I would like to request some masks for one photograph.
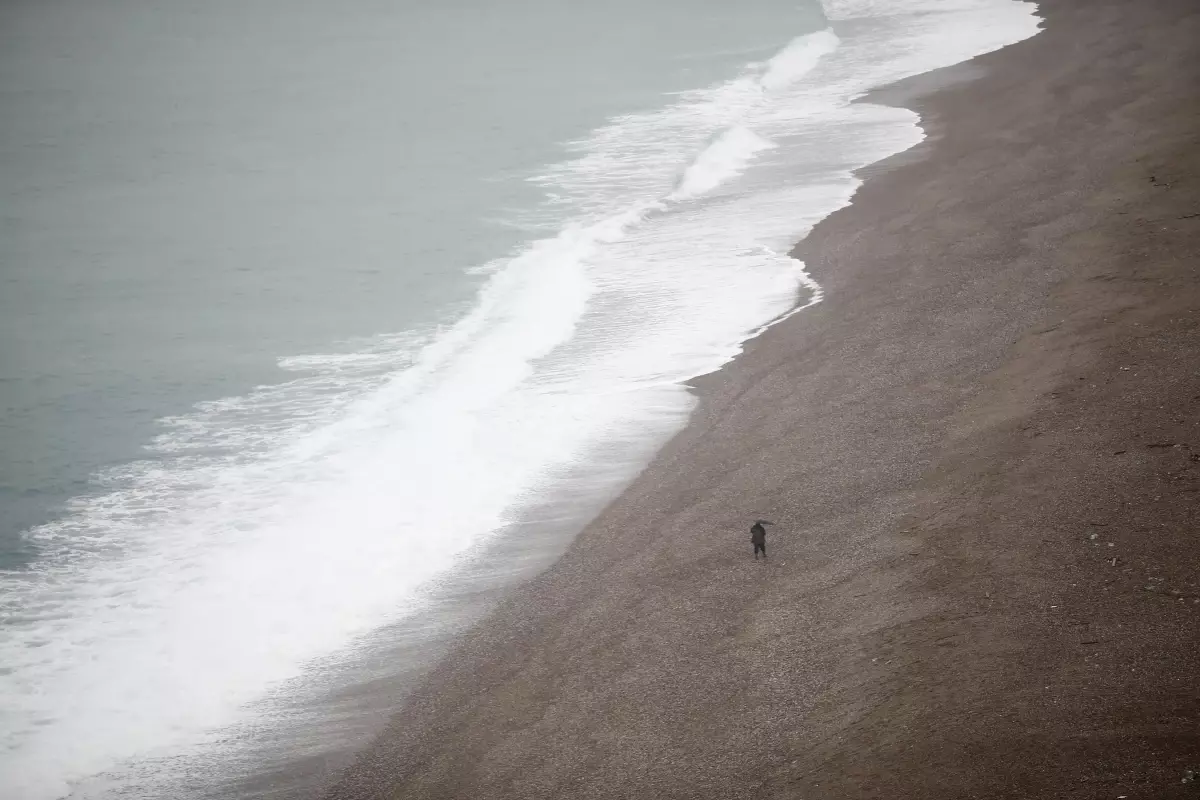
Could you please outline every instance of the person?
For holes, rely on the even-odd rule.
[[[757,561],[761,552],[764,561],[767,557],[766,548],[766,528],[763,526],[775,524],[771,522],[763,520],[757,520],[751,528],[751,540],[753,547],[754,557]]]

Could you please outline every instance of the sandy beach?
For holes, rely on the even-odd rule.
[[[1194,798],[1200,790],[1200,104],[1200,7],[1189,0],[1045,0],[1045,31],[1030,40],[870,98],[917,109],[931,137],[914,150],[871,170],[853,205],[825,220],[796,250],[826,291],[825,301],[760,335],[731,366],[695,382],[702,402],[691,423],[548,571],[516,590],[423,680],[391,727],[328,794],[330,800],[390,798],[1117,798]],[[758,517],[772,520],[766,563],[752,559],[748,527]]]

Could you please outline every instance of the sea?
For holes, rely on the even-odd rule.
[[[875,87],[962,62],[1036,34],[1036,5],[1012,0],[503,0],[15,0],[0,7],[0,795],[9,800],[312,797],[382,728],[424,668],[508,586],[545,567],[686,421],[696,401],[687,382],[726,364],[761,329],[823,300],[823,289],[788,252],[821,219],[852,202],[863,169],[925,138],[915,112],[858,100]]]

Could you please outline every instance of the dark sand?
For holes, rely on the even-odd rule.
[[[732,366],[699,382],[703,403],[691,424],[550,570],[524,587],[467,636],[416,691],[391,729],[329,795],[332,800],[379,798],[1143,798],[1200,797],[1200,780],[1184,783],[1186,770],[1200,768],[1200,213],[1200,5],[1192,0],[1046,0],[1047,32],[972,64],[984,77],[917,98],[920,81],[886,94],[919,108],[933,137],[892,171],[871,177],[852,206],[823,222],[799,250],[827,291],[827,301],[760,336]],[[768,564],[752,560],[747,526],[759,515],[774,520]]]

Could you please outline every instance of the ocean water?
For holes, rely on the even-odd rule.
[[[598,502],[626,483],[686,420],[694,402],[686,381],[724,365],[757,330],[823,299],[822,289],[786,251],[818,221],[853,199],[856,170],[913,146],[924,136],[912,111],[852,102],[870,89],[1008,45],[1037,32],[1036,6],[1011,0],[862,0],[568,4],[537,0],[424,4],[69,0],[0,9],[0,271],[0,795],[20,799],[301,795],[279,772],[321,776],[381,720],[319,699],[393,690],[406,670],[393,639],[422,636],[436,597],[497,544],[521,552],[520,521],[555,497]]]

